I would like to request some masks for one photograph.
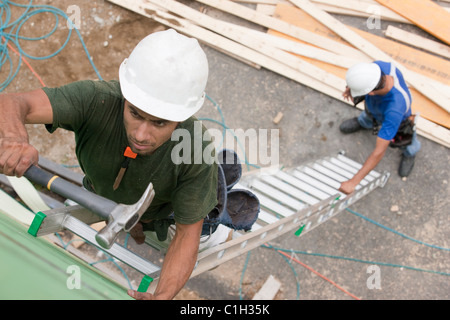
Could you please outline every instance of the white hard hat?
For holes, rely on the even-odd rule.
[[[178,33],[173,28],[165,31],[157,32],[149,35],[139,42],[128,58],[123,61],[119,70],[119,77],[122,93],[125,99],[144,112],[159,118],[172,121],[184,121],[197,112],[203,105],[208,74],[208,64],[206,56],[196,39],[186,37]]]
[[[350,89],[352,97],[364,96],[369,93],[375,89],[380,80],[381,74],[381,69],[377,64],[373,63],[359,63],[349,68],[346,74],[346,79],[347,85]]]

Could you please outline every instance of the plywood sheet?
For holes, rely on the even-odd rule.
[[[352,29],[365,38],[373,43],[395,59],[397,59],[411,70],[437,80],[445,84],[450,85],[450,62],[445,60],[387,39],[382,38],[357,29]],[[300,26],[305,29],[346,44],[348,43],[332,31],[300,9],[288,5],[278,4],[275,13],[276,17],[292,24]],[[450,129],[450,114],[441,108],[415,89],[410,87],[413,100],[412,106],[413,112],[419,112],[422,117]],[[346,69],[309,58],[301,57],[305,60],[317,66],[342,78],[345,78]],[[295,39],[273,30],[269,30],[269,33],[295,40]]]
[[[375,0],[384,6],[389,8],[439,39],[450,45],[450,13],[437,4],[429,0]]]

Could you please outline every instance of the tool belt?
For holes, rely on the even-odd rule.
[[[416,117],[415,113],[406,119],[402,121],[398,130],[395,136],[390,142],[389,146],[393,148],[399,148],[407,146],[411,144],[413,136],[416,130],[415,123]],[[372,118],[373,126],[373,135],[377,135],[382,124],[378,122],[368,109],[365,104],[365,110],[366,114]]]
[[[401,123],[396,135],[395,136],[390,143],[390,147],[395,148],[405,147],[406,146],[411,144],[412,143],[413,135],[416,129],[415,126],[415,119],[416,115],[412,115],[406,119]]]

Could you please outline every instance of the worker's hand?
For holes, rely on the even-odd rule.
[[[133,298],[137,300],[154,300],[154,295],[150,293],[144,292],[139,292],[135,290],[131,290],[131,289],[127,291],[127,294]]]
[[[25,172],[31,165],[37,165],[39,157],[38,152],[33,146],[28,143],[27,139],[20,137],[19,138],[13,137],[5,137],[0,139],[0,172],[6,175],[13,176],[21,177]]]
[[[355,191],[356,185],[350,180],[349,180],[341,183],[341,185],[339,189],[339,191],[344,193],[345,194],[350,194]]]
[[[351,88],[347,87],[346,88],[342,95],[344,99],[344,100],[348,100],[353,102],[353,97],[351,96],[350,89]]]

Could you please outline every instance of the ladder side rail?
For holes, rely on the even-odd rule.
[[[110,249],[103,248],[96,243],[95,236],[98,232],[79,220],[69,215],[65,220],[64,224],[65,228],[84,239],[91,244],[104,251],[138,271],[153,278],[159,276],[161,268],[124,247],[115,242]]]

